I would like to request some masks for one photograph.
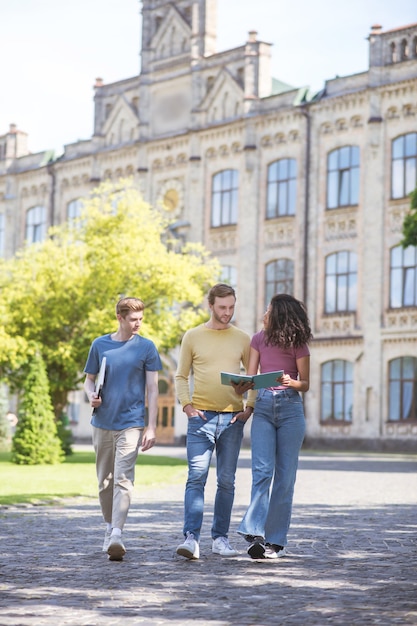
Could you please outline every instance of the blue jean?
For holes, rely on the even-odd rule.
[[[287,535],[291,519],[293,496],[299,455],[305,432],[305,422],[302,399],[299,393],[292,389],[273,392],[262,388],[258,394],[255,406],[251,431],[252,465],[252,480],[251,501],[238,530],[238,534],[262,537],[266,542],[283,546],[287,545]]]
[[[199,539],[203,520],[204,500],[204,492],[213,451],[216,450],[217,489],[215,499],[213,520],[211,534],[213,539],[222,536],[227,537],[230,523],[231,514],[234,498],[236,469],[242,440],[244,423],[240,421],[230,423],[232,418],[236,413],[220,413],[212,411],[204,411],[205,421],[199,415],[188,419],[187,442],[188,476],[185,489],[184,510],[184,536],[188,532],[193,533],[195,538]]]

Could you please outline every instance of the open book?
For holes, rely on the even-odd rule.
[[[270,372],[251,376],[249,375],[243,375],[225,372],[221,372],[221,383],[225,385],[230,385],[232,381],[233,383],[245,382],[253,382],[254,385],[253,389],[258,389],[272,387],[276,387],[280,385],[280,383],[277,379],[281,378],[284,373],[283,369],[278,371]]]
[[[98,397],[102,396],[101,395],[101,391],[104,383],[106,366],[106,357],[103,357],[102,360],[98,376],[96,377],[95,391]]]

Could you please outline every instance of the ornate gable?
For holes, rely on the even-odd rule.
[[[108,117],[103,126],[102,133],[105,137],[105,141],[106,145],[114,145],[124,143],[137,139],[139,119],[137,114],[132,105],[129,103],[124,95],[120,95],[115,102]]]
[[[170,59],[184,54],[190,51],[190,46],[191,30],[189,25],[183,17],[174,6],[171,6],[164,17],[150,44],[154,51],[154,61],[158,61]]]
[[[228,70],[222,69],[215,79],[199,107],[200,111],[206,112],[206,123],[221,121],[234,118],[240,116],[243,112],[243,105],[244,93],[242,88],[231,75]]]

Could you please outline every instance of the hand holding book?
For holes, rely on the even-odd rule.
[[[106,368],[106,357],[103,357],[102,360],[99,373],[96,380],[95,388],[95,392],[97,396],[97,397],[101,397],[101,394],[102,388],[104,384]]]
[[[283,369],[278,371],[270,372],[251,376],[249,375],[243,375],[225,372],[221,372],[221,383],[225,385],[237,385],[240,383],[252,383],[252,386],[247,388],[258,389],[272,387],[276,387],[280,385],[280,380],[284,373]]]

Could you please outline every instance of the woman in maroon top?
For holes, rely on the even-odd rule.
[[[252,337],[248,375],[281,370],[285,372],[274,388],[261,389],[258,393],[254,410],[251,431],[252,465],[252,480],[251,501],[238,531],[250,543],[248,553],[253,559],[284,557],[291,516],[294,487],[298,463],[298,458],[305,432],[305,420],[301,393],[309,389],[310,354],[308,344],[312,337],[310,325],[304,304],[288,294],[278,294],[272,298],[264,317],[264,329]],[[244,388],[240,385],[236,390],[240,394]]]

